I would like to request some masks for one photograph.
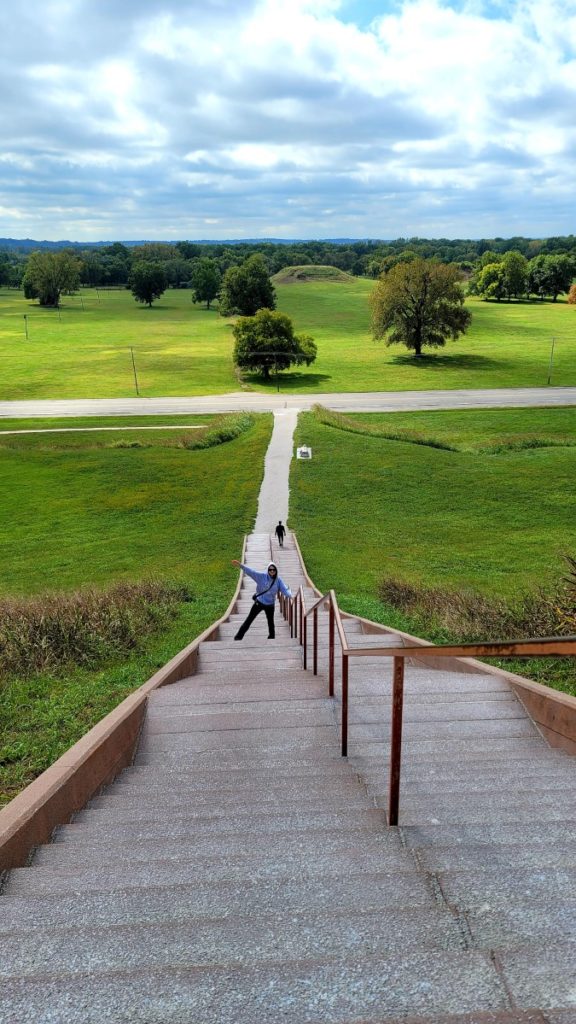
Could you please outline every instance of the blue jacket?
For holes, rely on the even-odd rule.
[[[258,602],[264,605],[273,605],[275,601],[278,590],[287,597],[292,597],[290,589],[286,586],[282,579],[277,574],[273,584],[268,572],[259,572],[241,563],[240,567],[244,573],[254,580],[257,586]]]

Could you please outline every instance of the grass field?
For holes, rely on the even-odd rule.
[[[140,395],[148,397],[223,393],[241,389],[232,362],[233,339],[230,320],[192,304],[189,290],[170,290],[150,309],[138,305],[127,290],[87,290],[65,299],[60,312],[43,310],[14,290],[0,290],[0,400],[45,398],[110,397],[136,395],[130,348],[134,350]],[[470,298],[473,321],[467,336],[418,361],[397,345],[391,348],[370,339],[368,298],[374,283],[363,278],[332,282],[324,280],[277,285],[278,308],[292,316],[298,331],[312,334],[318,346],[318,360],[309,368],[281,375],[281,390],[313,392],[545,386],[548,380],[552,337],[555,341],[552,385],[576,386],[576,309],[564,303],[492,304]],[[275,390],[275,381],[266,386],[260,378],[247,377],[243,385],[259,391]],[[25,338],[25,314],[29,337]]]
[[[253,427],[235,440],[207,450],[191,451],[175,446],[175,432],[124,432],[129,444],[137,438],[146,448],[110,448],[112,434],[76,434],[74,447],[68,442],[73,435],[27,435],[0,439],[0,468],[3,484],[0,494],[0,595],[32,595],[51,590],[72,590],[94,585],[105,589],[116,581],[154,579],[187,583],[195,600],[181,605],[172,625],[129,658],[93,671],[72,669],[62,677],[43,675],[28,679],[0,680],[0,802],[5,801],[45,768],[89,728],[225,610],[238,577],[229,560],[240,555],[243,534],[252,529],[263,468],[263,458],[270,437],[271,416],[257,416]]]
[[[297,531],[310,574],[320,588],[335,588],[344,608],[430,639],[446,639],[431,634],[429,624],[402,614],[378,600],[378,585],[386,576],[426,586],[513,598],[542,586],[553,586],[566,572],[564,553],[576,554],[576,447],[548,447],[492,454],[478,450],[507,438],[553,438],[573,443],[576,433],[576,409],[543,410],[529,409],[354,417],[386,430],[403,426],[432,438],[443,438],[462,450],[451,451],[342,431],[320,423],[313,413],[300,416],[297,442],[312,445],[313,461],[292,464],[290,525]]]

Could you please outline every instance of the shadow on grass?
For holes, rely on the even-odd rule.
[[[301,391],[315,388],[326,381],[331,380],[331,375],[323,374],[319,374],[299,373],[296,372],[292,373],[279,373],[278,382],[273,374],[267,381],[262,375],[254,374],[243,374],[244,382],[251,385],[262,385],[266,384],[275,389],[278,383],[281,392],[283,388],[296,388]]]
[[[514,362],[501,359],[493,359],[483,356],[466,353],[458,354],[444,354],[440,355],[427,353],[417,358],[412,354],[400,354],[393,357],[391,361],[395,366],[408,366],[419,369],[436,370],[462,369],[471,371],[501,369],[511,368],[515,366]]]

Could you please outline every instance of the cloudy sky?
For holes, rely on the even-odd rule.
[[[83,240],[275,237],[469,237],[565,234],[576,232],[576,0],[25,0],[3,17],[0,41],[0,236]]]

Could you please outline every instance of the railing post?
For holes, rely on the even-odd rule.
[[[313,674],[317,676],[317,671],[318,661],[317,657],[318,645],[318,609],[316,605],[313,612]]]
[[[308,621],[306,616],[304,616],[303,627],[303,669],[306,670],[307,668],[307,629]]]
[[[303,630],[303,618],[304,614],[303,607],[303,595],[301,590],[299,593],[300,600],[299,607],[299,634],[300,646],[303,642],[303,636],[302,638]]]
[[[335,650],[334,633],[335,621],[334,604],[331,596],[329,608],[329,695],[334,697],[334,668]]]
[[[403,714],[404,667],[405,657],[394,657],[393,678],[393,693],[391,733],[390,770],[389,795],[389,825],[395,827],[398,823],[400,781],[402,734]]]
[[[342,686],[341,725],[341,752],[343,757],[347,756],[348,736],[348,679],[349,657],[347,653],[342,652]]]

